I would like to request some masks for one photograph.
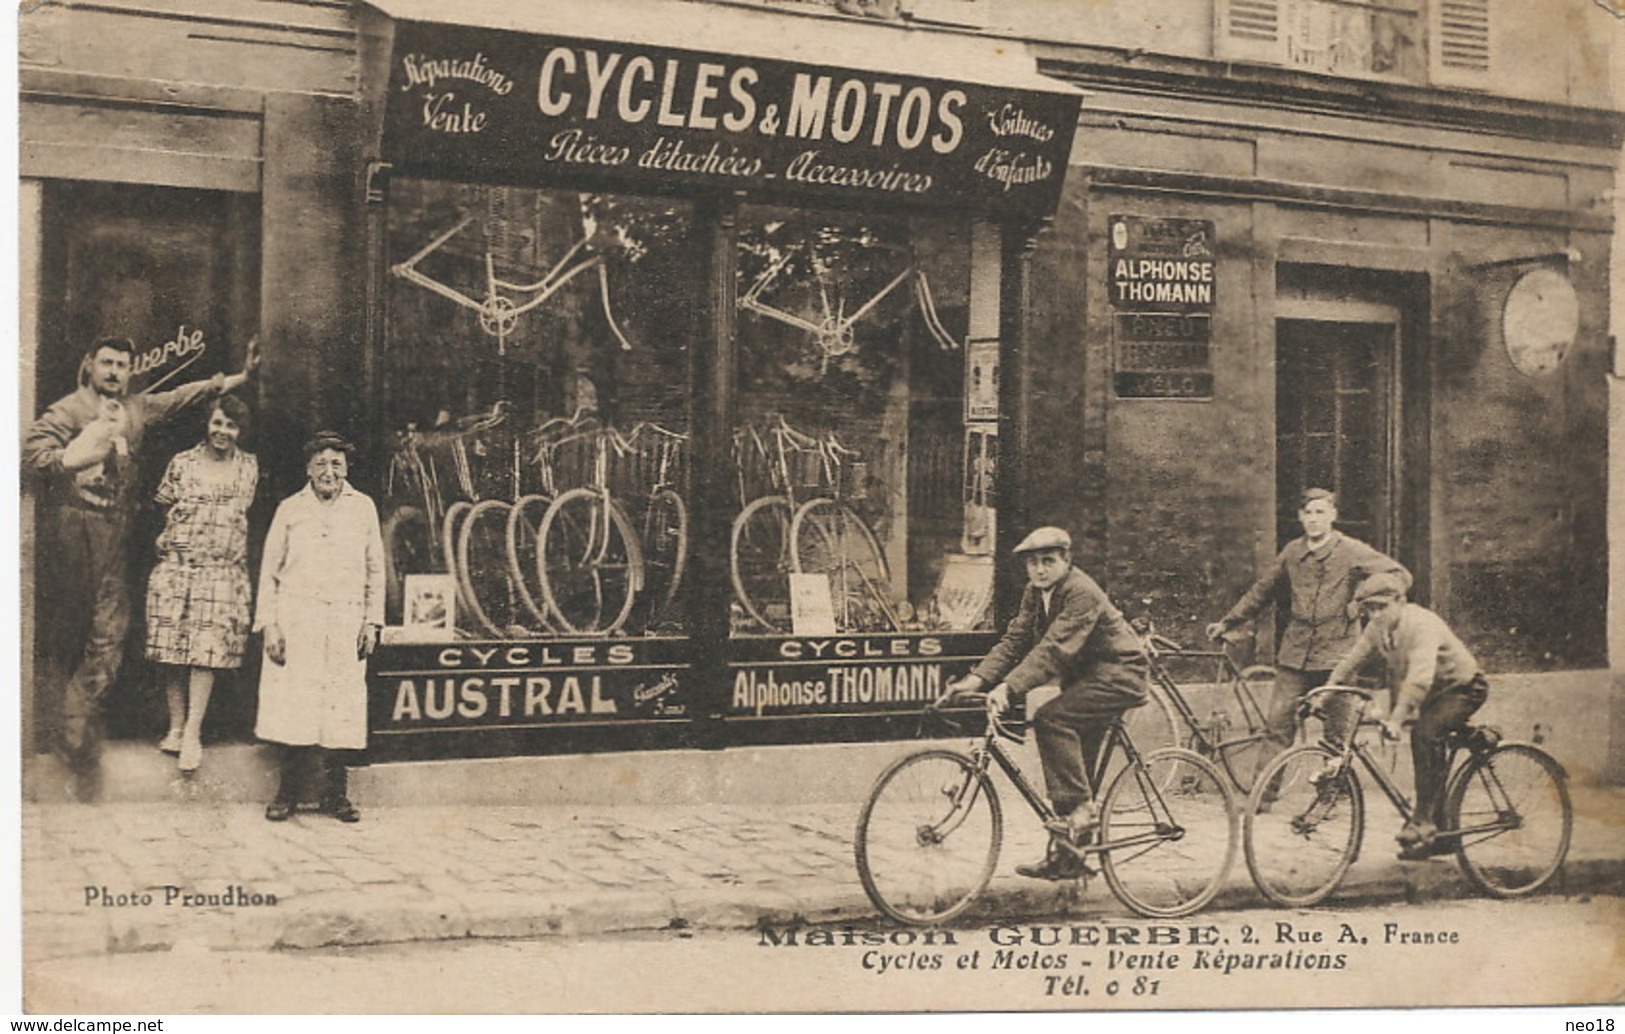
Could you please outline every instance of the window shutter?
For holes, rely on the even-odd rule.
[[[1284,63],[1285,51],[1282,0],[1217,0],[1218,24],[1216,28],[1217,55],[1220,59],[1278,64]]]
[[[1440,84],[1478,86],[1487,85],[1490,71],[1492,50],[1491,41],[1490,0],[1433,0],[1431,61],[1433,82]]]

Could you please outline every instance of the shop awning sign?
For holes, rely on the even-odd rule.
[[[710,190],[864,205],[948,208],[1017,215],[1048,215],[1057,206],[1079,112],[1080,95],[1057,84],[1054,92],[650,45],[555,37],[474,26],[405,21],[396,23],[385,114],[384,158],[403,170],[461,178],[608,186],[631,191]]]

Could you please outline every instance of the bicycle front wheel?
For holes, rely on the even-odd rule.
[[[549,507],[538,530],[538,578],[549,614],[557,628],[576,634],[608,634],[617,630],[626,622],[643,577],[641,553],[629,522],[619,508],[596,490],[581,488],[562,493]]]
[[[1246,806],[1244,841],[1247,865],[1257,887],[1272,903],[1295,908],[1319,903],[1333,892],[1359,853],[1364,823],[1363,790],[1353,770],[1338,754],[1320,746],[1303,746],[1283,753],[1261,773]]]
[[[509,514],[507,529],[507,546],[511,580],[521,602],[539,629],[546,630],[548,623],[545,604],[539,580],[539,548],[538,531],[540,523],[551,501],[551,497],[541,494],[523,495],[514,502]]]
[[[944,922],[966,910],[991,880],[1002,840],[1002,811],[990,779],[966,755],[938,749],[914,754],[895,761],[880,775],[860,813],[855,838],[856,865],[864,889],[875,906],[894,921],[920,926]]]
[[[1232,791],[1217,767],[1194,751],[1170,747],[1145,756],[1119,773],[1107,790],[1101,808],[1100,836],[1105,877],[1114,895],[1127,907],[1145,917],[1175,917],[1187,915],[1208,904],[1222,886],[1234,859],[1237,833]]]
[[[1506,899],[1532,893],[1549,881],[1566,858],[1572,833],[1572,808],[1564,773],[1555,760],[1537,748],[1521,744],[1507,744],[1465,763],[1447,798],[1446,819],[1451,829],[1458,830],[1457,858],[1468,879],[1483,892]]]
[[[791,628],[789,593],[789,577],[792,567],[789,530],[792,514],[789,501],[783,496],[767,496],[753,500],[736,517],[731,530],[730,574],[737,600],[753,620],[767,632],[789,632]]]
[[[458,552],[461,525],[475,505],[467,500],[459,500],[449,505],[443,514],[440,531],[440,546],[447,572],[453,575],[458,603],[457,626],[462,629],[470,627],[463,617],[473,614],[473,603],[469,600],[459,567]]]
[[[847,633],[897,630],[898,622],[890,597],[890,574],[885,557],[870,527],[849,507],[833,499],[821,498],[804,503],[793,515],[790,528],[792,569],[799,573],[823,575],[829,578],[838,632]]]

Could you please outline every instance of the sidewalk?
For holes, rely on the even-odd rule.
[[[373,806],[354,827],[311,812],[277,825],[264,820],[261,805],[207,798],[159,803],[26,804],[23,811],[24,947],[28,960],[185,947],[254,950],[487,937],[579,936],[628,931],[689,928],[746,929],[765,923],[868,921],[876,914],[856,879],[851,842],[856,803],[648,806]],[[1042,855],[1041,835],[1007,791],[1006,844],[980,914],[1095,918],[1128,916],[1101,880],[1054,886],[1014,876],[1013,866]],[[1470,895],[1453,859],[1401,864],[1391,850],[1397,823],[1384,804],[1373,802],[1361,858],[1327,908]],[[1575,786],[1574,844],[1551,893],[1625,893],[1625,790]],[[1239,851],[1225,890],[1209,910],[1262,906]],[[137,897],[134,904],[103,904],[121,895]],[[182,894],[215,899],[189,905]]]

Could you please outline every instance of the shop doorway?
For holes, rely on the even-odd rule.
[[[32,369],[34,398],[39,410],[75,390],[84,347],[103,335],[127,336],[136,343],[139,362],[130,390],[163,389],[228,370],[258,325],[260,232],[258,195],[141,185],[52,180],[45,185],[40,216],[41,258],[37,285],[38,339],[24,343],[23,375]],[[159,735],[166,719],[154,668],[144,660],[144,595],[164,514],[150,501],[170,456],[199,442],[207,414],[195,411],[149,429],[143,444],[129,534],[132,616],[119,677],[102,699],[108,735],[117,738]],[[35,745],[48,746],[62,686],[79,657],[90,619],[80,599],[52,577],[56,570],[43,556],[25,564],[35,616]],[[253,723],[253,694],[232,689],[256,684],[251,671],[222,678],[205,725],[205,740],[247,737]],[[50,519],[32,483],[26,486],[24,504],[36,507],[36,528]],[[250,514],[252,539],[271,517],[263,506]],[[258,452],[251,426],[244,448]],[[49,535],[40,538],[40,549],[49,549]]]
[[[1400,500],[1399,442],[1400,386],[1397,373],[1402,331],[1398,311],[1387,307],[1310,302],[1290,307],[1303,312],[1277,321],[1276,447],[1278,542],[1283,544],[1301,533],[1296,517],[1296,503],[1304,488],[1323,487],[1336,491],[1339,501],[1340,528],[1347,533],[1391,554],[1398,548]]]

